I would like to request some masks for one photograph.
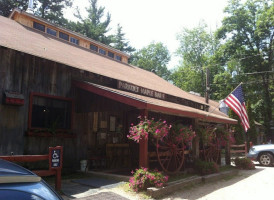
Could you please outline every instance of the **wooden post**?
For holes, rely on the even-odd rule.
[[[58,146],[54,147],[49,147],[49,170],[54,171],[55,171],[55,189],[57,190],[61,190],[61,172],[63,164],[63,147],[61,146]]]
[[[250,147],[248,148],[252,148],[253,144],[251,140],[250,142]]]
[[[192,148],[193,152],[192,154],[193,158],[197,158],[198,160],[200,152],[200,147],[199,145],[200,139],[198,135],[196,135],[192,142],[192,146],[193,144]],[[194,129],[195,130],[197,130],[199,126],[199,122],[198,119],[193,119],[192,122]]]
[[[147,168],[148,166],[148,139],[141,139],[139,143],[139,168],[143,167]],[[148,117],[148,111],[146,110],[142,110],[141,112],[141,116],[144,117]]]
[[[55,190],[60,191],[61,189],[61,169],[57,169],[56,171],[55,184]]]
[[[225,157],[226,165],[231,165],[230,149],[230,142],[228,142],[226,143],[225,152]]]
[[[199,136],[196,136],[193,141],[193,157],[198,159],[199,157],[199,152],[200,154],[199,149],[199,143],[200,139]]]
[[[244,142],[245,146],[245,156],[247,153],[247,142]]]

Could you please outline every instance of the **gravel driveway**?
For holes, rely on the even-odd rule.
[[[267,200],[273,200],[274,198],[273,187],[274,189],[274,167],[264,167],[256,166],[256,170],[240,170],[239,175],[228,180],[221,180],[217,182],[203,184],[189,189],[180,191],[168,196],[163,199],[168,200],[194,200],[198,199],[203,200],[241,200],[245,199],[252,200],[260,200],[258,199]]]

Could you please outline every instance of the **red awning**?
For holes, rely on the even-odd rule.
[[[211,113],[186,106],[166,101],[149,97],[136,94],[120,90],[107,87],[84,81],[73,81],[73,85],[77,87],[82,89],[113,100],[135,107],[139,109],[146,109],[149,111],[161,112],[167,114],[175,115],[180,116],[192,118],[197,118],[201,120],[210,122],[223,123],[236,124],[237,120],[232,119],[223,115],[220,115],[215,113]]]

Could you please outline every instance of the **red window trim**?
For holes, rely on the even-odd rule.
[[[35,131],[40,130],[47,130],[43,128],[35,128],[31,126],[32,116],[32,112],[33,98],[34,96],[43,97],[51,99],[54,99],[66,101],[70,101],[71,103],[71,124],[70,129],[58,129],[58,134],[55,135],[58,137],[74,137],[74,134],[71,133],[73,129],[73,125],[74,107],[74,99],[70,98],[63,97],[59,96],[43,94],[44,93],[38,93],[32,92],[30,93],[29,104],[28,125],[28,128],[27,135],[32,136],[49,137],[51,137],[56,136],[48,132],[39,133],[35,133]]]

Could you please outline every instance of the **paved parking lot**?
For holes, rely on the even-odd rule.
[[[257,165],[255,170],[240,170],[238,177],[230,177],[225,180],[221,180],[214,182],[203,184],[196,185],[190,188],[185,188],[173,194],[166,196],[161,199],[168,200],[233,200],[241,200],[246,199],[251,200],[255,199],[272,200],[274,199],[273,186],[274,188],[274,167],[262,167]],[[82,197],[80,193],[76,198],[80,200],[91,200],[95,199],[110,200],[124,200],[128,199],[137,200],[145,199],[145,197],[139,194],[132,192],[125,192],[122,188],[116,187],[115,188],[95,189],[90,189],[91,194],[87,196],[83,196]],[[64,200],[71,199],[66,197],[65,197]]]
[[[274,167],[266,167],[256,166],[256,170],[240,170],[239,175],[228,180],[221,180],[217,182],[209,183],[202,185],[195,186],[191,188],[186,190],[182,190],[164,198],[166,200],[220,200],[241,200],[245,199],[252,200],[256,200],[260,199],[265,200],[274,200],[273,186],[274,188]]]

